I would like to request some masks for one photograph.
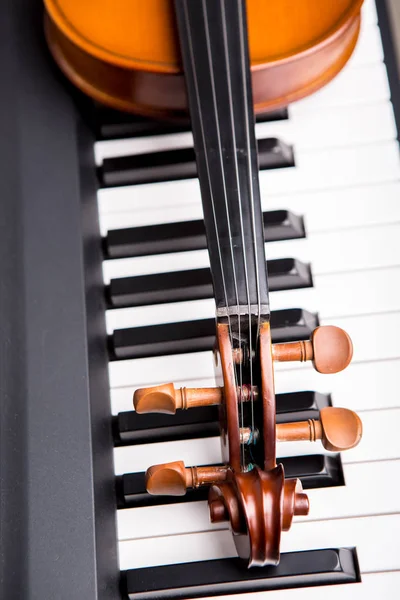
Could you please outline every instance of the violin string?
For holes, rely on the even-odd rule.
[[[240,305],[236,273],[236,267],[230,221],[230,213],[227,195],[226,174],[222,154],[221,134],[219,126],[218,104],[216,100],[215,79],[214,80],[212,50],[210,40],[207,13],[207,8],[205,0],[202,0],[203,8],[203,13],[205,17],[205,28],[207,48],[207,54],[209,63],[211,83],[213,99],[214,113],[216,124],[220,164],[223,183],[223,191],[226,214],[227,218],[230,252],[233,269],[233,280],[236,298],[237,310],[237,321],[239,350],[242,346]],[[239,363],[239,395],[243,387],[243,369],[242,360]],[[240,422],[237,427],[244,427],[244,413],[243,402],[240,402]],[[229,61],[226,49],[226,39],[224,36],[224,43],[225,57],[229,76]],[[241,448],[243,467],[245,462],[245,449],[243,444]],[[228,81],[230,105],[231,112],[233,108],[228,75]],[[236,369],[234,369],[236,390],[238,387]],[[221,1],[221,11],[222,21],[224,25],[224,16],[222,8],[223,5]],[[234,155],[236,159],[236,143],[235,141]],[[240,399],[237,393],[237,397],[238,403]]]
[[[254,431],[253,383],[252,329],[251,316],[251,301],[249,284],[247,259],[245,249],[245,242],[243,216],[241,202],[241,187],[240,174],[237,156],[236,132],[235,123],[233,116],[233,97],[230,77],[229,75],[227,79],[228,84],[230,111],[231,128],[234,141],[234,153],[235,171],[238,193],[238,202],[243,253],[244,276],[248,306],[248,339],[250,358],[249,364],[250,370],[250,396],[251,400],[252,430]],[[221,0],[221,5],[224,40],[224,48],[227,66],[230,75],[230,66],[228,47],[228,41],[226,28],[224,0]],[[244,46],[242,39],[240,39],[240,50],[243,55],[242,60],[242,80],[245,105],[246,107],[246,84],[244,67],[246,67],[244,59]],[[240,10],[241,4],[241,0],[237,0],[238,4],[240,21],[240,27],[243,23],[243,17]],[[250,196],[250,200],[253,204],[252,186],[249,190]],[[248,150],[248,154],[250,153],[249,144],[247,139]],[[243,401],[241,405],[243,415]],[[242,418],[242,427],[245,420]],[[240,33],[242,38],[243,32]]]
[[[259,284],[259,269],[258,254],[256,240],[256,224],[255,217],[254,194],[251,161],[250,134],[248,117],[245,120],[247,150],[249,186],[251,206],[252,228],[253,245],[255,265],[256,275],[256,287],[258,307],[257,322],[257,330],[255,344],[255,351],[258,344],[260,331],[261,309],[261,302]],[[243,27],[239,27],[240,35],[240,45],[242,64],[242,73],[245,78],[246,69],[245,42],[243,34]],[[250,375],[251,380],[250,385],[251,411],[252,417],[252,429],[254,432],[254,403],[253,380],[253,374],[251,370]],[[250,114],[249,110],[253,110],[253,106],[249,106],[249,99],[247,91],[246,80],[243,84],[245,109],[246,115]],[[241,0],[238,0],[239,8],[239,15],[241,26],[243,23],[243,6]],[[249,344],[252,347],[251,341]]]
[[[217,220],[216,216],[213,190],[211,182],[210,169],[206,148],[205,135],[202,118],[200,116],[200,127],[204,151],[208,182],[210,193],[211,204],[216,235],[217,247],[224,293],[226,306],[228,307],[228,299],[227,288],[220,244],[219,240]],[[196,75],[196,66],[194,58],[194,54],[191,36],[189,35],[190,27],[190,21],[186,3],[185,1],[183,4],[185,23],[186,21],[186,29],[188,33],[188,42],[190,58],[194,76],[194,85],[198,114],[201,115],[201,104],[200,97]],[[229,310],[227,310],[228,326],[228,330],[230,338],[231,347],[233,348],[233,342],[231,320]],[[235,387],[238,388],[236,369],[234,369]]]

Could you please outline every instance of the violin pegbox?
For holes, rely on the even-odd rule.
[[[308,514],[309,502],[299,479],[285,479],[283,466],[276,463],[276,442],[305,440],[312,441],[320,440],[328,451],[342,451],[356,446],[361,439],[362,425],[358,416],[349,409],[327,407],[320,411],[319,419],[290,423],[276,424],[273,363],[285,361],[311,361],[318,372],[332,374],[343,370],[351,361],[353,349],[351,339],[343,330],[333,326],[317,327],[308,341],[271,344],[269,321],[264,321],[257,330],[258,342],[256,351],[235,342],[226,322],[217,322],[217,351],[223,377],[223,387],[207,388],[175,388],[172,383],[136,390],[133,401],[137,413],[160,413],[171,414],[194,407],[219,405],[222,453],[224,465],[201,467],[187,466],[181,461],[151,466],[146,472],[146,489],[150,494],[181,496],[190,488],[209,487],[209,509],[211,522],[229,522],[239,557],[247,560],[248,566],[276,565],[279,561],[281,531],[289,531],[294,516]],[[248,377],[250,360],[252,376]]]

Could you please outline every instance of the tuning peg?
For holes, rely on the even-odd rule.
[[[311,419],[306,421],[278,424],[276,427],[276,435],[277,441],[314,441],[321,439],[323,446],[330,451],[340,451],[350,449],[356,446],[360,441],[362,434],[362,422],[356,413],[348,409],[340,408],[327,407],[320,410],[320,420],[315,420]]]
[[[136,412],[140,414],[145,413],[154,413],[175,414],[177,409],[186,409],[201,406],[207,406],[221,403],[222,397],[222,388],[184,388],[175,389],[172,383],[162,385],[153,387],[139,389],[135,391],[133,401]]]
[[[192,467],[186,468],[182,460],[169,463],[152,466],[147,470],[145,479],[147,492],[153,495],[163,495],[180,496],[185,495],[187,488],[197,488],[203,485],[210,485],[225,481],[228,470],[226,467]]]
[[[223,396],[223,388],[182,388],[176,389],[172,383],[169,383],[158,386],[146,388],[142,388],[135,391],[133,398],[133,402],[135,409],[138,414],[151,413],[175,414],[177,409],[187,409],[195,407],[201,407],[221,404]],[[247,402],[258,398],[258,390],[256,386],[244,385],[237,389],[239,402]]]
[[[336,373],[346,368],[351,360],[353,352],[353,348],[351,340],[348,334],[343,330],[334,326],[322,326],[316,328],[313,332],[310,341],[302,341],[285,343],[273,344],[272,349],[272,354],[275,361],[302,361],[312,360],[315,368],[318,372],[326,374]]]

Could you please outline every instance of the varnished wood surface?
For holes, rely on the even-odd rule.
[[[173,383],[169,383],[149,388],[142,388],[135,391],[133,399],[134,408],[139,414],[154,413],[175,414],[177,409],[181,409],[185,410],[191,408],[221,404],[223,391],[222,388],[189,388],[183,387],[175,389]]]
[[[320,420],[309,419],[308,421],[303,421],[292,423],[277,424],[276,429],[277,441],[311,441],[322,440],[323,445],[327,450],[336,452],[350,449],[356,446],[360,442],[362,434],[362,423],[358,415],[354,412],[348,409],[332,407],[325,407],[320,412]]]
[[[261,427],[264,449],[264,467],[266,470],[273,469],[276,465],[276,433],[275,429],[276,415],[276,408],[274,382],[274,375],[270,323],[265,322],[261,324],[259,345],[260,351],[261,383],[262,417],[263,421]]]
[[[146,473],[146,488],[149,493],[153,495],[169,495],[176,496],[185,495],[187,488],[197,488],[222,482],[226,480],[228,475],[228,468],[219,466],[211,467],[186,467],[182,461],[178,461],[169,463],[156,465],[149,468]]]
[[[222,455],[223,461],[231,467],[233,471],[241,471],[239,416],[239,411],[237,399],[237,392],[235,380],[235,369],[228,325],[224,323],[217,323],[217,342],[219,353],[220,366],[222,370],[224,385],[223,403],[220,412],[221,438]]]
[[[99,101],[119,109],[166,119],[181,119],[187,117],[187,104],[172,0],[117,0],[111,4],[108,0],[82,2],[78,0],[44,0],[48,16],[46,20],[46,36],[54,58],[60,67],[76,86]],[[339,0],[323,3],[319,0],[283,0],[279,2],[260,0],[248,0],[246,4],[249,29],[249,46],[251,62],[255,111],[261,113],[283,106],[315,91],[332,79],[344,65],[352,53],[359,33],[361,0]]]
[[[302,362],[312,360],[315,368],[319,373],[330,374],[340,372],[350,364],[353,354],[353,346],[349,336],[343,329],[333,326],[321,326],[314,330],[310,341],[304,341],[274,344],[272,348],[273,359],[280,362],[297,361]]]

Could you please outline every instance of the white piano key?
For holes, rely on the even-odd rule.
[[[336,519],[324,521],[302,522],[294,524],[292,535],[289,531],[287,536],[282,536],[281,552],[305,550],[313,548],[333,547],[356,546],[361,572],[389,571],[399,569],[400,563],[400,539],[392,534],[400,524],[400,514],[346,519]]]
[[[379,516],[300,523],[294,523],[290,531],[282,534],[281,552],[297,551],[332,547],[356,547],[361,573],[400,570],[400,537],[393,534],[400,527],[400,515],[385,515]],[[120,569],[126,569],[232,557],[237,555],[229,530],[218,530],[200,533],[123,541],[119,542],[119,553]]]
[[[371,25],[377,23],[377,16],[375,0],[364,0],[361,11],[361,18],[364,25]]]
[[[289,119],[280,121],[260,123],[257,128],[257,138],[277,137],[281,140],[294,146],[295,156],[301,151],[322,148],[340,147],[373,143],[397,138],[397,131],[393,113],[393,108],[390,102],[381,102],[381,103],[356,106],[338,107],[317,111],[316,110],[298,113],[295,105],[289,109]]]
[[[400,312],[392,312],[373,315],[364,315],[357,317],[345,317],[335,318],[333,322],[331,319],[322,319],[320,324],[329,325],[336,324],[348,332],[353,342],[354,348],[353,361],[360,362],[398,358],[400,357],[400,339],[392,333],[400,330]],[[275,362],[275,369],[279,365]],[[295,363],[287,363],[292,366]]]
[[[400,220],[400,208],[398,200],[400,193],[400,181],[364,186],[299,194],[294,194],[268,197],[263,197],[263,210],[275,210],[284,208],[304,217],[307,233],[314,233],[331,230],[339,230],[348,228],[370,226],[396,222]]]
[[[372,104],[383,101],[389,101],[390,97],[390,91],[386,67],[384,63],[378,62],[351,69],[345,67],[330,83],[311,95],[290,105],[290,114],[300,115],[304,111],[312,110],[317,111],[330,107],[346,106],[364,104]]]
[[[270,296],[271,310],[275,311],[297,307],[305,308],[309,311],[318,312],[320,319],[393,311],[400,309],[400,267],[376,270],[367,270],[345,273],[314,276],[314,287],[273,292]],[[155,305],[121,308],[106,311],[107,331],[111,334],[113,330],[118,329],[165,323],[169,323],[208,318],[213,318],[215,314],[215,301],[211,298],[195,301],[189,301]],[[346,290],[339,294],[338,290]]]
[[[321,596],[326,600],[363,600],[375,600],[382,597],[386,600],[398,600],[398,590],[400,586],[400,571],[389,571],[387,572],[376,572],[366,573],[362,575],[362,581],[358,583],[331,585],[299,588],[285,589],[268,591],[268,600],[321,600]],[[255,592],[240,595],[242,600],[260,600],[265,598],[265,592]],[[236,595],[224,595],[219,597],[220,600],[234,600]]]
[[[204,465],[217,464],[222,462],[220,437],[211,437],[213,438],[184,440],[149,444],[145,445],[123,446],[114,448],[114,470],[116,476],[126,473],[146,471],[151,466],[155,464],[171,462],[183,460],[186,466],[200,466]]]
[[[305,390],[312,390],[322,393],[331,393],[333,405],[345,407],[357,411],[362,411],[376,409],[395,408],[400,406],[400,400],[398,392],[398,375],[400,371],[400,359],[359,363],[351,363],[348,368],[338,374],[330,375],[318,374],[312,367],[277,371],[275,378],[275,385],[276,393],[287,393]],[[161,379],[157,370],[147,374],[148,379],[141,379],[140,369],[136,374],[136,380],[132,385],[125,387],[111,387],[111,400],[112,414],[133,410],[132,400],[135,389],[165,383],[172,378]],[[209,377],[203,379],[197,378],[196,357],[192,357],[191,372],[180,371],[174,381],[176,387],[210,387],[215,386],[213,374],[209,372]]]
[[[381,37],[379,27],[373,24],[362,23],[361,32],[354,51],[352,55],[344,68],[353,69],[363,65],[375,63],[384,60],[383,50]]]
[[[343,464],[345,485],[328,488],[319,488],[307,490],[311,507],[309,517],[296,517],[296,521],[309,521],[373,515],[400,513],[399,479],[400,473],[400,460],[391,460],[366,463]]]
[[[309,151],[297,152],[296,157],[296,167],[292,168],[264,171],[260,171],[260,182],[261,194],[288,193],[297,193],[303,191],[323,190],[354,185],[371,184],[392,181],[398,181],[400,169],[399,158],[399,147],[397,141],[376,144],[341,148],[321,149],[317,152]]]
[[[276,393],[288,393],[303,390],[313,390],[322,393],[332,393],[332,401],[335,406],[342,406],[356,411],[400,407],[400,401],[398,390],[398,375],[400,371],[400,359],[381,360],[377,359],[373,361],[359,362],[352,362],[347,369],[339,373],[331,375],[325,375],[317,372],[310,366],[303,365],[296,369],[284,370],[275,370],[275,387]],[[127,397],[129,401],[125,403],[125,410],[131,410],[131,397]]]
[[[145,471],[151,465],[182,460],[186,466],[197,466],[222,463],[219,436],[210,438],[195,439],[165,442],[144,445],[124,446],[114,448],[114,466],[116,476],[124,473]],[[400,424],[400,409],[391,409],[364,411],[361,415],[363,426],[363,437],[358,446],[341,454],[343,464],[397,459],[400,458],[400,439],[398,435]],[[278,442],[276,452],[278,458],[316,454],[332,454],[323,448],[321,441],[315,442]]]
[[[191,354],[186,354],[154,357],[113,361],[109,363],[109,375],[111,387],[123,387],[134,385],[138,382],[154,381],[155,376],[159,377],[160,382],[174,381],[182,377],[183,373],[187,374],[189,379],[213,379],[214,375],[214,361],[212,352],[208,351]]]
[[[317,312],[322,319],[328,318],[394,311],[400,308],[400,267],[374,269],[335,274],[319,275],[313,276],[314,287],[295,290],[288,290],[273,292],[270,297],[272,310],[286,309],[298,306],[305,307],[311,311]],[[338,290],[345,290],[345,293],[338,293]]]
[[[172,323],[180,321],[186,321],[194,319],[213,318],[215,315],[215,302],[213,298],[199,301],[174,303],[166,305],[158,305],[143,307],[126,308],[106,310],[106,318],[107,332],[110,334],[116,329],[126,328],[165,323]]]
[[[368,463],[344,465],[345,486],[311,489],[306,491],[310,504],[309,516],[304,517],[295,517],[295,522],[348,518],[400,513],[400,503],[398,477],[400,473],[400,460],[380,461]],[[226,528],[226,523],[211,524],[207,501],[124,509],[117,511],[117,523],[118,539],[123,540],[191,533]]]
[[[312,264],[313,274],[318,275],[398,266],[400,262],[400,256],[397,251],[400,232],[400,224],[396,222],[378,226],[311,233],[305,238],[279,241],[266,244],[265,249],[267,260],[294,257],[304,262]],[[103,261],[103,277],[106,284],[113,278],[143,275],[210,267],[208,252],[204,250],[200,250],[109,260]]]
[[[205,500],[198,502],[193,502],[146,507],[132,508],[122,509],[117,511],[117,534],[119,541],[172,535],[222,529],[226,529],[226,523],[218,523],[214,524],[210,523],[208,504]]]

